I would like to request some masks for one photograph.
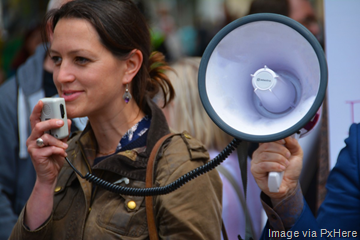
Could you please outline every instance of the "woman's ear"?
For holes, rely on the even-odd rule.
[[[135,76],[138,72],[143,62],[143,56],[141,51],[137,49],[135,49],[129,54],[129,58],[125,60],[126,62],[126,68],[125,75],[123,79],[123,83],[126,84],[130,83]]]

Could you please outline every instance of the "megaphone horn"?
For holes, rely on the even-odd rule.
[[[316,116],[325,96],[328,76],[325,56],[321,46],[312,33],[299,23],[287,17],[281,15],[268,13],[260,13],[247,16],[234,21],[223,28],[212,39],[204,52],[199,68],[198,83],[200,97],[203,105],[210,118],[224,131],[238,139],[251,142],[269,142],[285,138],[298,132]],[[280,184],[276,183],[271,191],[276,191]],[[280,173],[278,178],[282,178]]]

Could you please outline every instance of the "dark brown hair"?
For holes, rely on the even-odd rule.
[[[100,37],[100,40],[104,47],[108,49],[114,56],[120,59],[126,59],[132,50],[137,49],[141,51],[143,55],[143,62],[139,71],[132,81],[132,85],[131,94],[140,108],[143,110],[146,97],[153,98],[161,88],[165,99],[164,106],[173,99],[175,92],[168,78],[163,72],[170,68],[165,61],[164,55],[158,52],[151,53],[151,44],[149,28],[143,15],[134,3],[130,0],[75,0],[67,3],[60,8],[48,12],[45,19],[46,22],[51,22],[53,32],[59,20],[63,18],[73,18],[84,19],[93,25]]]

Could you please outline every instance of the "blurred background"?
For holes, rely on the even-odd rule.
[[[148,20],[152,31],[152,37],[154,49],[161,51],[165,54],[168,61],[173,62],[184,56],[201,56],[204,50],[211,39],[222,27],[234,20],[243,16],[247,15],[252,0],[134,0],[141,9]],[[41,41],[40,32],[40,25],[46,10],[48,0],[0,0],[0,50],[1,54],[0,61],[0,84],[12,75],[13,75],[18,66],[22,64],[33,52],[36,45]],[[321,30],[323,28],[323,0],[310,0],[316,12]],[[323,41],[322,30],[318,37],[320,41]]]
[[[1,78],[3,81],[14,74],[16,68],[24,62],[28,56],[32,55],[35,48],[38,43],[41,42],[40,25],[47,7],[48,0],[1,0],[0,9],[0,46],[1,56],[0,60],[1,72]]]

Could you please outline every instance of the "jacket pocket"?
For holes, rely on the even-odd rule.
[[[147,234],[147,222],[144,197],[139,197],[123,195],[110,192],[106,192],[99,203],[102,204],[100,213],[97,217],[97,224],[101,227],[120,235],[132,237],[138,237]],[[133,180],[128,186],[130,187],[143,188],[145,187],[145,182],[142,182]]]

